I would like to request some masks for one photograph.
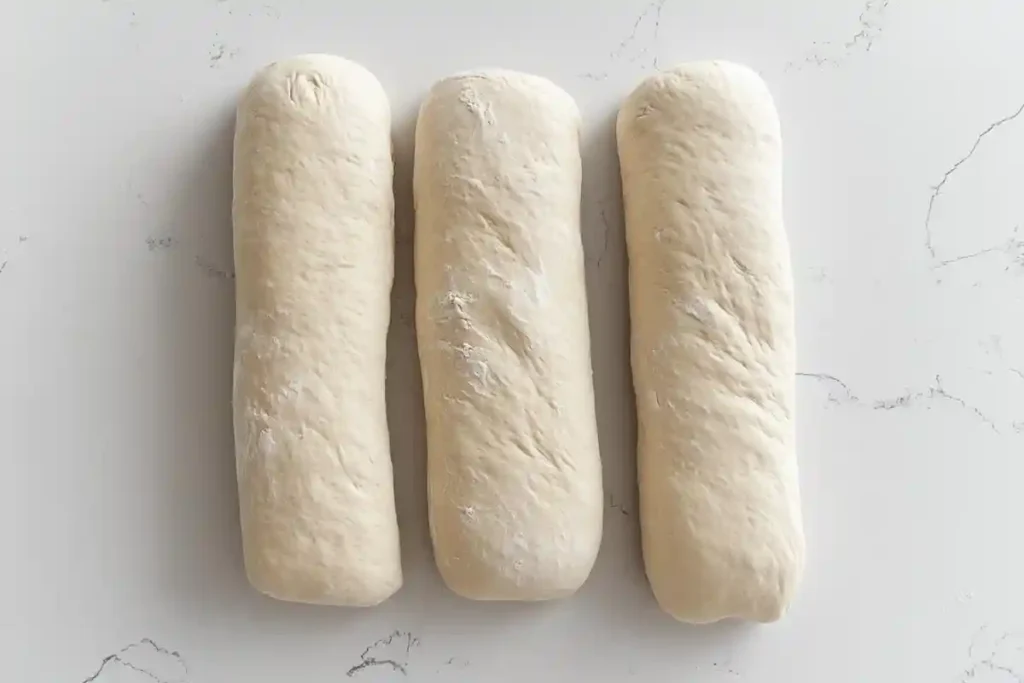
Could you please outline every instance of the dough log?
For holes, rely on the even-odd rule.
[[[416,132],[414,186],[416,209],[415,273],[417,293],[416,313],[427,422],[429,516],[436,561],[447,586],[465,597],[486,600],[542,600],[571,594],[586,580],[597,554],[602,530],[603,496],[594,404],[580,216],[579,109],[566,93],[542,78],[502,70],[453,76],[435,85],[420,110]]]
[[[639,423],[638,460],[643,554],[648,577],[660,606],[679,620],[701,623],[732,617],[761,621],[777,620],[790,602],[802,572],[804,550],[794,438],[795,341],[791,267],[782,217],[780,128],[770,93],[758,76],[747,68],[720,62],[692,63],[648,78],[631,94],[620,110],[617,123],[629,260],[632,360]]]
[[[393,201],[389,103],[378,81],[362,67],[337,57],[312,54],[271,64],[254,78],[239,105],[235,140],[233,220],[237,285],[234,387],[234,424],[244,555],[248,579],[259,590],[275,598],[310,603],[359,606],[379,603],[397,591],[402,581],[385,402],[385,354],[393,273]]]

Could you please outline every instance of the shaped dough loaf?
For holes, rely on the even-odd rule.
[[[237,295],[234,395],[234,426],[245,564],[250,582],[263,593],[283,600],[338,605],[375,605],[395,593],[402,581],[385,404],[385,354],[393,270],[393,201],[389,103],[378,81],[362,67],[334,56],[312,55],[271,64],[255,77],[239,105],[235,142],[233,210]]]
[[[780,127],[770,94],[758,76],[744,67],[718,62],[688,64],[646,79],[623,104],[617,122],[630,270],[632,361],[639,422],[638,458],[643,553],[647,573],[659,605],[677,619],[702,624],[731,616],[769,622],[781,617],[802,573],[804,550],[794,439],[795,348],[791,270],[782,219]]]
[[[568,94],[541,78],[501,70],[457,75],[437,83],[420,109],[416,133],[414,188],[416,207],[415,265],[418,337],[427,417],[429,514],[436,561],[447,586],[465,597],[488,600],[540,600],[572,594],[586,579],[596,558],[602,530],[603,498],[592,381],[580,216],[579,110]]]

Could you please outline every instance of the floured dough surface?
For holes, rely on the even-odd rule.
[[[245,564],[250,581],[260,591],[283,600],[342,605],[372,605],[380,602],[400,588],[402,578],[385,405],[385,360],[393,266],[393,194],[389,104],[379,82],[364,68],[337,57],[312,54],[272,64],[256,75],[239,105],[235,141],[233,210],[237,297],[234,391],[234,424]]]
[[[486,71],[455,76],[437,83],[422,106],[417,124],[415,160],[417,326],[427,417],[429,514],[436,561],[446,583],[461,596],[493,600],[539,600],[571,594],[586,580],[595,559],[602,532],[602,484],[594,405],[580,216],[579,112],[567,93],[542,78],[506,71]]]
[[[638,459],[643,551],[647,575],[661,607],[680,620],[701,623],[732,617],[766,621],[778,619],[790,601],[802,572],[804,550],[794,438],[795,355],[792,278],[782,215],[780,129],[771,96],[760,78],[747,68],[719,61],[684,65],[644,80],[621,107],[617,123],[630,269],[632,362],[639,420]]]

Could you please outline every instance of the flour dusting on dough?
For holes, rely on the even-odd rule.
[[[528,269],[528,274],[524,282],[526,291],[535,305],[540,308],[547,308],[552,300],[550,284],[548,279],[543,272],[543,267],[536,270]]]
[[[468,380],[468,386],[477,392],[488,392],[492,383],[492,373],[485,356],[478,348],[466,342],[455,344],[440,340],[439,345],[452,353],[455,360],[454,366],[459,375]]]
[[[274,455],[277,444],[269,428],[265,427],[260,430],[258,441],[258,451],[259,455],[266,458]]]
[[[438,295],[435,308],[437,321],[446,323],[454,321],[465,327],[470,326],[467,306],[477,300],[475,295],[451,289]]]
[[[687,315],[696,321],[705,325],[711,322],[712,314],[705,299],[699,298],[692,298],[685,303],[684,310]]]
[[[467,86],[462,89],[459,96],[459,100],[485,124],[491,126],[495,124],[494,114],[490,103],[481,101],[471,86]]]

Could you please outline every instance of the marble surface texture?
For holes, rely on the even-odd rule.
[[[762,683],[1019,683],[1024,680],[1024,296],[1024,3],[1008,0],[656,0],[379,1],[303,0],[41,0],[8,4],[0,29],[0,398],[1,678],[12,683],[227,683],[235,681],[748,681]],[[799,352],[799,452],[809,551],[806,579],[790,614],[776,625],[685,627],[659,613],[645,580],[639,551],[634,450],[636,431],[627,356],[626,265],[612,119],[620,101],[644,75],[679,61],[709,58],[742,60],[761,72],[776,96],[784,128],[786,212],[797,285]],[[583,217],[598,409],[607,494],[604,542],[595,570],[577,597],[554,605],[476,604],[446,592],[432,563],[425,512],[423,422],[412,318],[410,173],[414,112],[433,80],[479,65],[514,68],[549,76],[576,97],[585,116]],[[292,53],[328,51],[359,60],[377,74],[392,100],[397,171],[397,266],[387,382],[406,581],[399,595],[375,610],[351,611],[276,603],[250,590],[242,572],[229,404],[234,292],[229,209],[233,111],[240,89],[259,66]]]

